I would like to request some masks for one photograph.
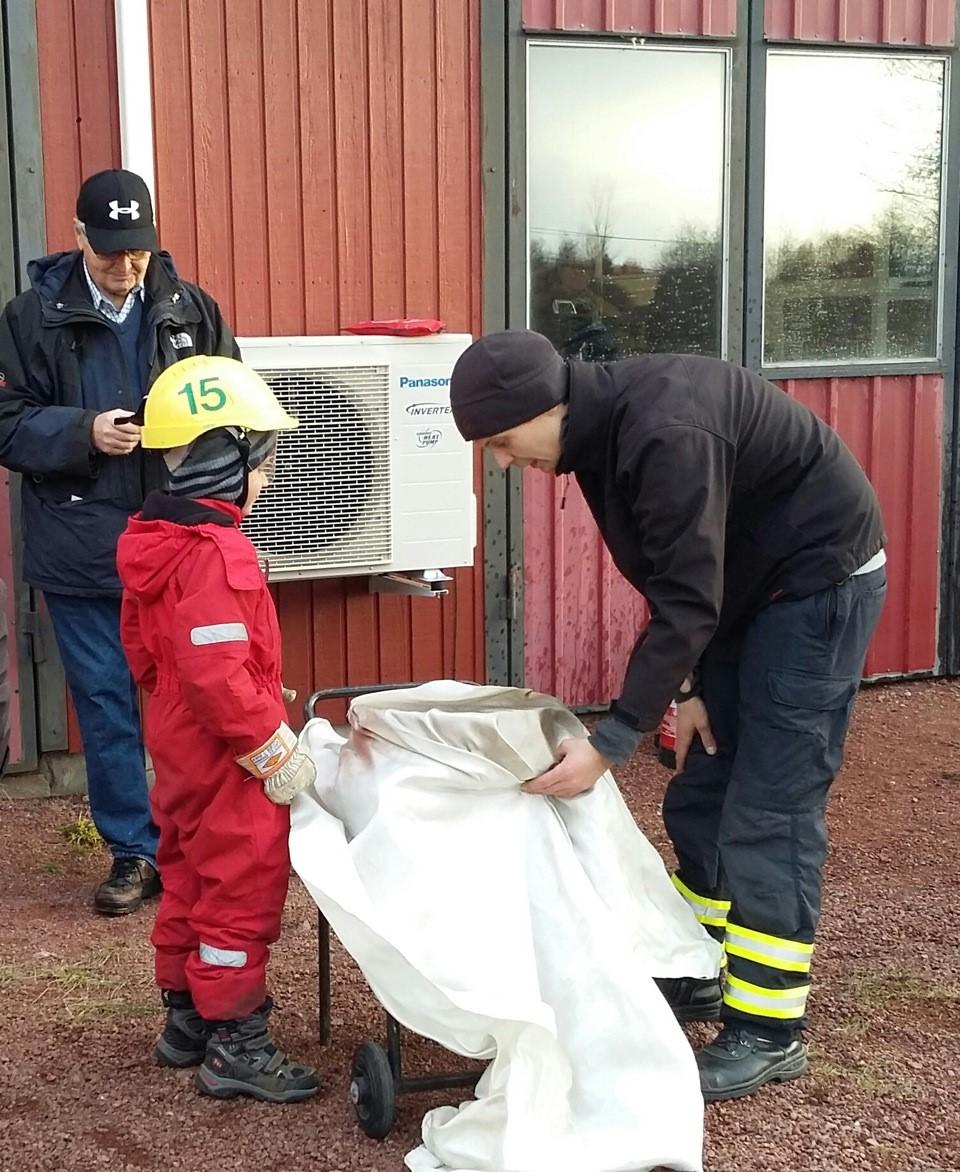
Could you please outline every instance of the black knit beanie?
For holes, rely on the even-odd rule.
[[[492,437],[541,415],[568,399],[568,366],[545,336],[529,330],[509,330],[484,335],[464,352],[454,367],[450,387],[451,406],[456,426],[465,440],[476,440]]]
[[[247,471],[255,469],[271,457],[275,450],[277,432],[242,432],[231,428],[218,428],[203,434],[191,444],[165,453],[168,472],[168,491],[175,496],[221,500],[241,504],[241,497],[245,496]]]

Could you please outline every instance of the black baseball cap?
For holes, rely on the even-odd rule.
[[[143,179],[135,173],[120,169],[102,171],[87,178],[81,186],[77,199],[76,214],[93,249],[100,254],[124,250],[141,250],[158,251],[158,245],[150,193]]]

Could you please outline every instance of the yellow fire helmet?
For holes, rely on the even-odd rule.
[[[258,373],[241,362],[229,357],[198,355],[181,360],[164,370],[153,384],[134,421],[141,422],[141,445],[147,449],[170,449],[189,444],[208,431],[223,427],[236,427],[246,431],[271,432],[297,428],[298,422],[283,409],[272,390]]]

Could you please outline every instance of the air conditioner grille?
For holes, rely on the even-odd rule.
[[[390,399],[388,366],[362,366],[259,370],[285,408],[299,420],[300,428],[280,435],[276,476],[244,527],[261,555],[269,560],[271,576],[389,563],[392,556],[389,421]]]

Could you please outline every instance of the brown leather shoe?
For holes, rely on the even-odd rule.
[[[127,914],[139,907],[144,900],[159,895],[162,889],[159,874],[147,860],[135,857],[122,857],[114,859],[109,877],[96,889],[94,907],[99,914],[114,916]]]

